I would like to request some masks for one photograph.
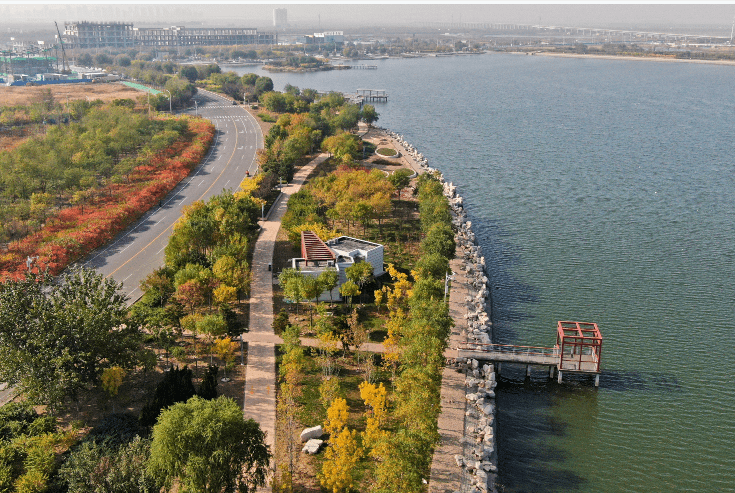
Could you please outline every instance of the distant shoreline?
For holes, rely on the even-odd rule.
[[[600,59],[623,60],[648,61],[665,62],[690,63],[725,65],[735,66],[735,60],[712,60],[690,59],[673,58],[669,57],[641,56],[640,57],[634,56],[601,55],[595,54],[580,54],[564,53],[542,52],[538,52],[534,55],[573,58],[593,58]]]

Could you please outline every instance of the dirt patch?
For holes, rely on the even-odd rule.
[[[69,84],[52,84],[41,86],[0,86],[0,98],[3,106],[28,105],[41,99],[42,94],[49,90],[57,102],[65,102],[67,97],[71,100],[88,98],[92,101],[99,99],[106,103],[116,99],[128,98],[135,100],[141,95],[145,93],[120,83],[73,83]]]

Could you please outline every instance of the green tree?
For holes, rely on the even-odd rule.
[[[209,345],[212,346],[213,342],[217,337],[221,337],[227,333],[227,323],[221,315],[206,315],[196,322],[196,331],[200,334],[204,334],[207,338]],[[210,353],[210,367],[213,363],[212,358],[212,353]]]
[[[360,119],[368,125],[370,128],[374,122],[378,120],[379,116],[374,106],[366,103],[363,107],[360,113]]]
[[[343,297],[348,299],[348,305],[351,306],[353,297],[362,294],[358,286],[354,281],[348,280],[340,288],[340,293]]]
[[[179,72],[179,76],[188,80],[192,83],[196,82],[198,78],[198,72],[196,68],[192,65],[186,65],[182,66]]]
[[[73,451],[59,471],[59,476],[67,486],[69,493],[99,493],[103,492],[118,493],[158,493],[160,488],[153,476],[149,473],[146,466],[150,453],[150,440],[136,436],[133,440],[116,448],[111,442],[105,441],[100,442],[86,441]]]
[[[454,238],[454,234],[451,228],[448,224],[440,223],[435,223],[428,231],[425,238],[421,241],[421,249],[425,254],[436,253],[448,259],[454,258],[456,246]]]
[[[218,382],[217,378],[218,372],[218,366],[209,366],[203,378],[197,395],[204,399],[215,399],[218,395],[217,388]]]
[[[259,95],[263,93],[268,92],[273,90],[273,83],[272,79],[268,77],[263,76],[257,78],[255,82],[255,87],[256,95]]]
[[[323,289],[329,292],[330,298],[330,305],[333,300],[332,297],[332,290],[338,285],[339,279],[339,274],[335,268],[328,268],[321,272],[317,278]]]
[[[323,288],[318,279],[314,277],[306,275],[308,276],[303,276],[301,283],[302,292],[305,299],[314,299],[315,306],[318,302],[318,298],[323,290]],[[313,306],[310,312],[310,326],[313,321]]]
[[[303,280],[303,275],[297,270],[290,268],[285,268],[279,276],[279,283],[283,290],[284,296],[287,299],[296,303],[296,310],[298,314],[299,302],[304,299]]]
[[[182,492],[193,493],[214,493],[244,491],[252,491],[259,486],[264,486],[271,455],[265,442],[265,435],[254,420],[244,420],[241,407],[231,399],[221,396],[213,400],[207,400],[195,397],[184,403],[178,403],[163,411],[153,429],[149,471],[169,489],[176,480],[180,483]]]
[[[139,338],[138,327],[130,324],[126,317],[127,309],[124,296],[119,292],[120,284],[89,269],[73,268],[56,283],[49,277],[30,275],[22,280],[8,281],[0,286],[0,380],[15,386],[33,402],[49,405],[53,410],[68,396],[73,398],[84,388],[97,383],[103,370],[110,367],[134,368]]]
[[[141,411],[139,419],[141,425],[145,427],[153,426],[158,418],[161,410],[175,403],[185,401],[197,394],[192,381],[192,372],[188,367],[184,366],[183,368],[173,367],[166,372],[162,381],[156,387],[152,399],[145,404]]]
[[[354,282],[362,292],[365,285],[371,281],[373,277],[373,265],[367,262],[359,262],[352,265],[345,270],[345,273],[348,280]]]
[[[393,186],[396,191],[398,195],[399,201],[401,197],[401,191],[409,186],[410,182],[411,171],[406,169],[399,169],[392,173],[388,178],[388,180]]]

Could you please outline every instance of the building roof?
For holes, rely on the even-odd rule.
[[[324,261],[335,260],[334,252],[312,231],[301,231],[301,244],[302,256],[307,262],[312,261]]]
[[[343,236],[328,240],[327,245],[329,247],[338,254],[344,252],[348,253],[357,250],[370,251],[382,247],[382,245],[365,240],[363,240],[346,236]]]

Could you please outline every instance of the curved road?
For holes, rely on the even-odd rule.
[[[164,265],[164,250],[174,223],[181,215],[182,207],[199,200],[206,200],[225,189],[236,190],[248,171],[252,177],[257,170],[256,151],[262,146],[263,138],[258,122],[241,106],[232,104],[231,100],[201,89],[195,97],[199,109],[191,108],[184,112],[192,115],[196,110],[200,116],[210,119],[216,127],[215,137],[210,151],[200,165],[171,192],[162,201],[161,205],[150,210],[130,228],[116,237],[109,245],[92,253],[83,264],[96,270],[106,276],[123,283],[123,293],[128,296],[130,305],[142,295],[138,285],[150,272]]]

